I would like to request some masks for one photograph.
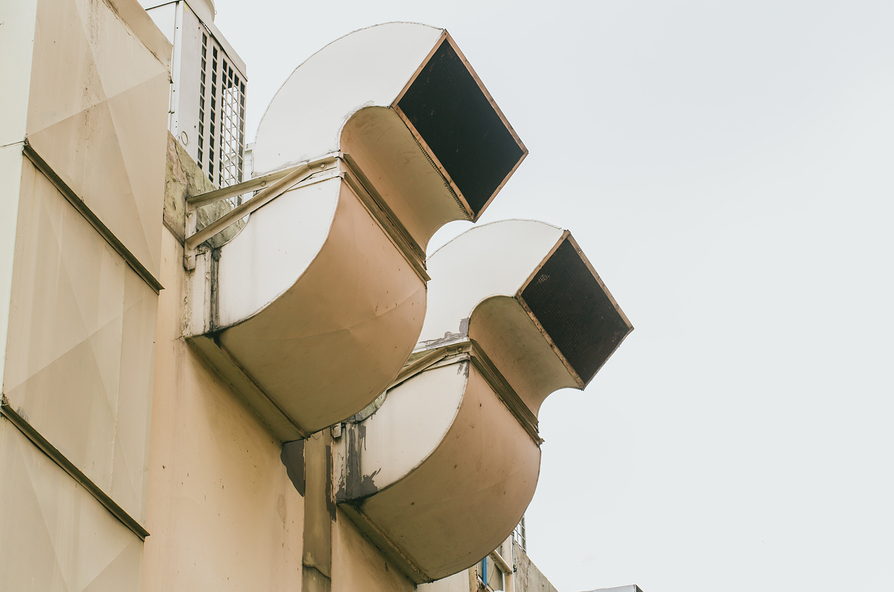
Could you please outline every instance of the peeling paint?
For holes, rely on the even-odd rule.
[[[325,448],[326,458],[325,500],[327,511],[332,522],[336,522],[336,507],[333,489],[333,461],[332,448],[331,444],[327,444]]]
[[[468,337],[467,334],[459,333],[445,332],[444,337],[420,342],[422,347],[417,346],[417,350],[422,349],[432,349],[450,344],[459,341],[464,340]]]
[[[469,332],[470,317],[466,317],[460,321],[459,332],[461,335],[468,336]]]
[[[370,475],[362,475],[355,485],[355,489],[353,497],[354,500],[361,500],[378,492],[378,487],[375,485],[374,478],[382,469],[378,469]]]
[[[361,423],[356,424],[349,424],[347,431],[347,444],[345,454],[345,479],[338,493],[338,502],[357,501],[370,496],[378,492],[378,488],[375,484],[374,478],[381,471],[378,470],[368,475],[362,474],[361,467],[362,452],[366,447],[366,426]]]
[[[375,400],[362,410],[351,417],[349,421],[356,422],[361,422],[374,414],[383,404],[387,396],[387,390],[378,396]]]
[[[443,338],[439,338],[420,341],[416,348],[416,351],[423,349],[431,349],[448,345],[457,341],[465,340],[468,336],[470,318],[468,317],[461,320],[459,324],[459,331],[456,333],[445,331]]]

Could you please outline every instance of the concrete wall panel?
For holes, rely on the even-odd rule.
[[[144,492],[157,296],[34,166],[27,161],[23,169],[10,314],[7,363],[2,389],[12,407],[137,521],[144,520]]]
[[[0,590],[20,592],[140,592],[142,541],[115,518],[94,498],[37,448],[5,418],[0,419],[0,507]]]
[[[166,64],[158,59],[106,4],[82,0],[40,0],[38,6],[26,133],[33,148],[151,273],[157,274],[160,238],[159,216],[162,210],[167,132],[169,72]]]

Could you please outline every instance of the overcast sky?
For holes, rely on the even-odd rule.
[[[548,398],[541,411],[543,458],[539,488],[527,515],[530,557],[562,592],[636,583],[646,592],[894,590],[894,287],[892,259],[894,243],[894,3],[887,1],[592,1],[371,1],[307,2],[217,0],[217,25],[249,66],[248,131],[252,139],[264,109],[293,69],[327,43],[355,29],[396,19],[447,27],[531,153],[481,219],[534,218],[569,228],[636,328],[585,391],[561,391]],[[469,225],[456,222],[433,239],[433,248]]]

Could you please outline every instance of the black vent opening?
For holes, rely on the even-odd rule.
[[[522,298],[558,349],[585,384],[589,382],[631,329],[570,241],[566,238],[523,290]]]
[[[476,218],[523,156],[523,151],[459,57],[449,43],[444,40],[397,105],[431,149],[464,197]]]

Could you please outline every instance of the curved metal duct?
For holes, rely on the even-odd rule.
[[[411,353],[422,326],[426,304],[425,247],[434,232],[449,220],[476,219],[527,153],[445,30],[415,24],[395,23],[357,31],[325,47],[295,70],[270,104],[259,129],[254,155],[256,179],[242,185],[262,191],[225,217],[230,220],[252,213],[244,229],[223,247],[197,259],[189,337],[283,441],[293,440],[346,419],[366,406],[391,383]],[[227,189],[190,199],[194,207],[219,198]],[[187,247],[206,239],[208,228],[187,239]]]
[[[424,248],[435,231],[446,222],[459,219],[476,220],[528,152],[446,30],[413,23],[389,23],[356,31],[326,46],[297,68],[278,92],[261,121],[253,154],[255,174],[262,174],[312,159],[326,153],[340,151],[347,154],[381,195],[412,237]]]
[[[431,276],[428,309],[420,343],[400,375],[373,410],[347,424],[337,457],[337,502],[417,582],[432,581],[469,567],[499,545],[511,532],[532,499],[540,466],[540,442],[537,417],[541,402],[552,392],[563,387],[583,388],[633,328],[567,231],[539,222],[509,221],[474,227],[429,257]]]

